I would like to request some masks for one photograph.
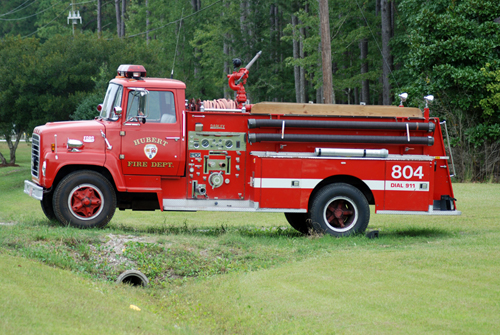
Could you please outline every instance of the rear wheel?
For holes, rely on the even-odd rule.
[[[312,227],[310,223],[309,214],[307,213],[284,213],[287,220],[290,225],[296,230],[302,233],[303,234],[309,234],[309,231]]]
[[[109,181],[99,173],[92,171],[84,170],[75,172],[67,176],[60,182],[55,191],[53,201],[55,216],[63,225],[70,225],[79,228],[86,228],[103,227],[110,221],[114,214],[116,207],[116,194],[113,187]]]
[[[313,227],[317,232],[326,233],[336,237],[347,236],[359,232],[364,232],[368,225],[370,214],[368,202],[362,192],[356,188],[348,184],[342,183],[335,183],[323,187],[316,195],[311,205],[310,210],[311,219]]]

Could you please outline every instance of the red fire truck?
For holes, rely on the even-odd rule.
[[[25,180],[25,192],[41,202],[42,210],[49,219],[56,219],[63,224],[81,228],[104,227],[112,218],[115,210],[210,211],[283,212],[292,227],[303,233],[313,230],[335,236],[345,236],[366,230],[370,215],[369,205],[375,205],[375,214],[457,215],[448,162],[439,119],[429,117],[429,109],[403,108],[390,106],[337,105],[263,102],[252,105],[248,104],[244,85],[256,56],[248,65],[229,75],[229,85],[237,94],[235,101],[221,100],[189,103],[185,98],[185,84],[178,80],[147,77],[145,67],[138,65],[120,65],[116,78],[110,81],[104,101],[98,108],[100,116],[91,121],[54,122],[34,128],[32,143],[32,181]]]

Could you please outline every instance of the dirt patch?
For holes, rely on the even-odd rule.
[[[3,167],[19,167],[19,165],[14,163],[15,164],[9,163],[5,164],[0,164],[0,168]]]
[[[124,235],[119,235],[109,234],[105,236],[106,238],[106,242],[97,247],[93,245],[89,246],[94,257],[99,263],[104,262],[113,267],[117,267],[121,265],[125,265],[129,267],[135,265],[131,261],[123,256],[123,253],[126,247],[125,244],[131,242],[155,243],[157,239],[153,237],[140,237]]]
[[[122,255],[125,248],[125,244],[129,242],[134,242],[155,243],[157,238],[151,237],[140,237],[124,235],[119,235],[109,234],[105,237],[109,240],[105,243],[101,245],[108,248],[118,255]]]

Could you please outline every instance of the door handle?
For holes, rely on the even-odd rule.
[[[166,140],[172,140],[179,141],[180,139],[180,137],[165,137]]]

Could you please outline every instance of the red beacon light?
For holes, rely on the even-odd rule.
[[[139,65],[138,65],[123,64],[118,67],[117,72],[117,76],[120,77],[131,78],[138,79],[142,77],[146,77],[146,71],[144,67],[145,66]]]

